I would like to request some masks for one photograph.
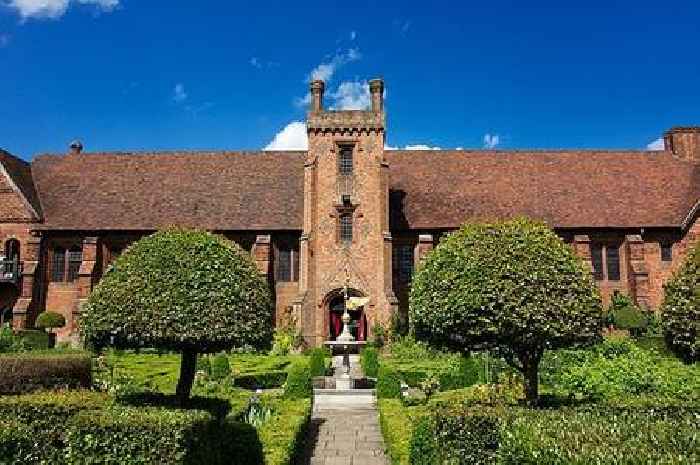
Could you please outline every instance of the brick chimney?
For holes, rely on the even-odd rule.
[[[381,113],[383,110],[383,105],[384,83],[383,79],[377,78],[369,81],[369,85],[371,98],[371,111],[378,113]]]
[[[693,127],[673,127],[664,134],[664,144],[665,150],[670,151],[676,158],[696,164],[700,164],[700,125]]]
[[[82,152],[83,148],[82,144],[79,140],[75,140],[70,143],[69,148],[69,153],[72,154],[79,154]]]
[[[325,88],[325,84],[323,80],[313,80],[310,84],[311,101],[310,104],[310,112],[319,112],[323,111],[323,96]]]

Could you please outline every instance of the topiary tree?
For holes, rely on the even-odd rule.
[[[35,324],[36,328],[47,330],[49,341],[49,348],[54,348],[56,337],[53,331],[56,328],[63,328],[66,324],[66,320],[63,315],[55,312],[47,311],[38,315]]]
[[[662,306],[663,325],[664,337],[669,348],[679,357],[688,363],[697,362],[700,358],[700,242],[690,252],[681,268],[675,273],[673,277],[665,286],[665,296]]]
[[[522,218],[489,224],[468,224],[446,238],[426,258],[415,275],[411,289],[409,310],[411,330],[416,338],[436,346],[464,352],[494,348],[498,349],[509,363],[523,374],[526,398],[530,404],[538,400],[538,366],[545,350],[588,343],[598,338],[602,327],[601,299],[590,272],[569,246],[564,244],[546,224]]]
[[[619,329],[628,330],[634,336],[639,336],[648,325],[648,318],[637,305],[635,305],[630,297],[623,294],[617,293],[612,296],[610,305],[608,309],[608,314],[615,327]]]
[[[272,306],[271,294],[267,282],[261,277],[251,256],[233,243],[222,237],[205,232],[179,229],[170,229],[143,238],[132,245],[115,261],[91,294],[82,312],[81,329],[86,342],[96,347],[138,348],[149,347],[182,352],[180,376],[176,393],[182,404],[189,398],[194,378],[198,353],[210,353],[247,345],[260,348],[267,346],[271,338]]]

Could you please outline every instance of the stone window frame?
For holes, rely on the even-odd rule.
[[[337,155],[337,164],[339,176],[346,177],[350,177],[354,175],[354,161],[355,157],[354,153],[357,145],[356,141],[352,140],[344,141],[346,140],[336,141],[337,147],[336,151]],[[345,154],[349,154],[349,158],[344,156]]]
[[[83,259],[83,254],[82,241],[65,241],[54,241],[48,248],[48,265],[47,269],[48,279],[47,281],[53,283],[73,283],[77,281],[79,277],[79,272]]]
[[[622,256],[621,251],[622,247],[622,243],[615,241],[591,241],[590,248],[591,263],[593,276],[596,281],[605,281],[618,282],[622,280]],[[611,253],[614,249],[617,256],[616,260],[617,264],[616,268],[612,268],[614,261],[611,261]]]
[[[298,282],[300,275],[300,250],[298,238],[285,237],[275,239],[273,251],[274,257],[274,274],[276,282]],[[284,260],[287,264],[282,266],[284,254],[289,251],[289,255]]]

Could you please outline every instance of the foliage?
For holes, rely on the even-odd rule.
[[[0,353],[9,353],[20,352],[24,350],[24,344],[22,338],[15,335],[9,323],[8,323],[0,327]]]
[[[47,329],[50,331],[55,328],[61,328],[66,325],[66,321],[65,317],[61,314],[55,312],[47,311],[39,314],[35,322],[35,327],[42,329]]]
[[[380,425],[387,449],[393,463],[399,465],[409,465],[410,444],[415,428],[421,423],[421,419],[427,415],[426,407],[420,406],[407,408],[403,407],[401,401],[394,399],[378,399]]]
[[[373,347],[367,347],[362,350],[361,355],[361,365],[363,369],[365,376],[372,378],[376,378],[378,376],[379,364],[379,355],[377,350]]]
[[[523,219],[488,224],[468,224],[446,238],[426,258],[414,277],[410,298],[410,318],[413,332],[417,338],[438,347],[446,347],[461,351],[498,348],[512,365],[524,374],[528,400],[533,403],[538,398],[537,383],[538,364],[545,350],[572,346],[596,340],[602,328],[601,297],[589,271],[571,249],[546,224]]]
[[[301,336],[299,331],[293,326],[286,326],[284,327],[276,328],[273,335],[273,343],[270,355],[276,356],[287,355],[294,351],[298,350],[303,344],[303,339]]]
[[[435,393],[439,391],[441,386],[439,379],[433,376],[431,376],[420,382],[420,389],[424,394],[427,400]]]
[[[49,337],[46,331],[25,329],[18,331],[16,335],[20,338],[24,350],[44,350],[49,348]]]
[[[314,348],[310,353],[309,365],[310,375],[312,377],[325,376],[326,372],[326,357],[328,353],[326,349],[322,348]]]
[[[673,277],[665,286],[665,296],[662,308],[664,335],[668,346],[677,356],[690,363],[700,360],[700,242],[689,253],[682,267],[675,273]]]
[[[81,328],[87,342],[96,347],[113,346],[119,348],[156,347],[162,349],[179,351],[183,353],[178,393],[183,401],[188,397],[194,379],[196,353],[214,352],[236,346],[248,345],[262,347],[269,343],[272,314],[272,300],[267,282],[261,278],[250,255],[225,238],[205,232],[171,229],[145,237],[133,244],[112,265],[90,295],[82,313]]]
[[[66,462],[70,464],[94,463],[109,464],[133,464],[156,463],[171,465],[182,464],[229,464],[236,455],[245,460],[256,455],[262,459],[262,448],[259,441],[240,442],[235,439],[246,426],[227,421],[219,422],[203,411],[170,410],[157,408],[116,408],[111,410],[82,412],[72,420],[67,436]]]
[[[210,361],[210,375],[212,379],[217,380],[221,380],[225,379],[229,377],[231,373],[231,368],[229,362],[228,356],[224,353],[220,353],[212,357]]]
[[[91,387],[91,360],[88,354],[78,352],[58,353],[54,354],[41,352],[37,353],[24,353],[0,355],[0,394],[21,393],[42,389],[86,388]]]
[[[379,399],[401,398],[401,378],[399,373],[392,367],[380,364],[377,377],[376,390],[376,394]]]
[[[311,398],[313,389],[309,363],[305,360],[300,360],[293,363],[292,364],[289,370],[285,387],[285,396],[289,398],[296,399]]]
[[[372,343],[375,347],[379,348],[383,347],[386,341],[386,335],[387,337],[386,331],[384,327],[381,323],[377,323],[372,326]]]
[[[311,415],[311,403],[310,399],[297,400],[275,397],[268,397],[264,394],[261,398],[263,405],[269,405],[273,413],[271,417],[256,430],[263,446],[264,461],[265,465],[291,465],[302,452],[304,447],[304,440]]]
[[[610,306],[608,312],[612,323],[619,329],[629,330],[631,334],[637,335],[641,335],[642,331],[648,326],[648,317],[632,301],[630,297],[624,294],[616,293],[612,297]]]
[[[439,464],[438,459],[439,448],[435,439],[435,432],[434,417],[429,416],[420,419],[416,426],[410,439],[409,452],[409,462],[413,465],[430,465]]]
[[[234,381],[235,386],[247,389],[267,389],[280,387],[285,384],[288,375],[286,370],[276,370],[274,371],[266,371],[247,374],[235,376]]]

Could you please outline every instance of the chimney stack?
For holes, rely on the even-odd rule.
[[[70,151],[70,154],[79,154],[83,151],[83,147],[82,143],[78,140],[75,140],[70,143],[69,147]]]
[[[325,88],[325,84],[323,80],[313,80],[310,84],[310,91],[311,95],[310,110],[312,112],[319,112],[323,111],[323,96]]]
[[[673,127],[664,134],[664,147],[666,151],[670,151],[675,157],[688,162],[700,165],[700,125],[693,127]]]
[[[369,85],[371,97],[371,111],[378,113],[383,112],[384,81],[380,78],[369,80]]]

